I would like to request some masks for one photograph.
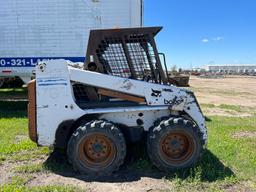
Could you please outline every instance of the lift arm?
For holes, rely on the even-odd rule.
[[[147,82],[143,81],[130,79],[93,72],[77,69],[69,66],[69,72],[71,81],[79,82],[88,85],[93,86],[98,88],[102,88],[131,95],[138,96],[144,98],[149,106],[170,106],[178,110],[182,110],[186,101],[187,95],[187,90],[183,90],[183,89],[172,86],[157,84]]]

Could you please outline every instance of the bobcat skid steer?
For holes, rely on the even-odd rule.
[[[156,46],[154,36],[162,29],[158,27],[152,27],[148,28],[138,28],[103,30],[91,30],[87,52],[87,60],[84,69],[73,68],[67,60],[52,60],[38,63],[36,67],[36,79],[29,83],[29,105],[28,109],[29,121],[29,137],[40,146],[46,146],[66,149],[69,161],[78,172],[85,174],[97,176],[109,174],[118,169],[123,162],[126,155],[126,144],[140,141],[143,135],[147,135],[147,150],[152,163],[161,170],[168,171],[192,166],[199,158],[207,142],[207,131],[204,117],[197,101],[192,91],[176,87],[168,84],[168,75],[162,66]]]

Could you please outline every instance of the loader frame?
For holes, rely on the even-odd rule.
[[[163,69],[159,55],[154,37],[159,33],[162,27],[146,27],[142,28],[137,28],[115,29],[91,30],[86,55],[85,69],[113,75],[117,76],[126,77],[133,79],[142,80],[146,75],[150,76],[150,81],[156,83],[162,83],[167,84],[168,80],[168,75]]]
[[[54,60],[40,63],[36,67],[37,72],[36,85],[36,109],[36,127],[30,129],[36,133],[37,143],[44,146],[53,146],[56,138],[56,131],[60,124],[67,120],[72,120],[76,121],[85,116],[96,116],[101,119],[108,119],[119,124],[124,124],[131,127],[138,126],[138,119],[143,119],[143,129],[147,132],[156,120],[164,116],[184,114],[193,120],[197,124],[200,129],[204,139],[206,140],[207,136],[204,117],[195,97],[193,92],[173,86],[152,83],[93,72],[79,69],[68,66],[68,62],[64,60]],[[72,86],[76,81],[87,86],[91,86],[95,88],[105,90],[105,96],[111,93],[113,98],[107,101],[109,105],[105,107],[100,106],[96,107],[94,106],[90,107],[93,102],[88,102],[82,107],[75,99]],[[138,101],[131,103],[133,105],[126,104],[123,100],[128,98]],[[137,118],[141,112],[144,113],[143,118]],[[30,118],[30,125],[34,125],[31,122],[34,118]],[[104,90],[99,93],[104,95]],[[58,111],[62,111],[60,115]],[[95,101],[96,105],[99,102]],[[117,101],[118,105],[115,105]]]

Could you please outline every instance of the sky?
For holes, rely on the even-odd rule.
[[[256,0],[157,0],[144,0],[144,26],[163,26],[163,30],[157,36],[158,51],[166,54],[168,67],[175,65],[180,68],[188,68],[201,66],[207,64],[256,64]]]

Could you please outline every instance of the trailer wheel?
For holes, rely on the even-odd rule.
[[[189,121],[182,118],[171,118],[160,121],[155,127],[153,127],[150,131],[148,135],[147,144],[147,148],[149,156],[153,164],[161,170],[165,171],[169,171],[189,167],[195,164],[200,157],[203,148],[199,128]]]
[[[69,141],[68,146],[67,152],[69,160],[72,164],[75,170],[83,174],[87,174],[91,176],[101,176],[110,174],[114,171],[118,170],[120,166],[123,162],[126,154],[126,145],[124,137],[122,133],[116,126],[109,122],[101,120],[96,120],[82,125],[74,132]]]

